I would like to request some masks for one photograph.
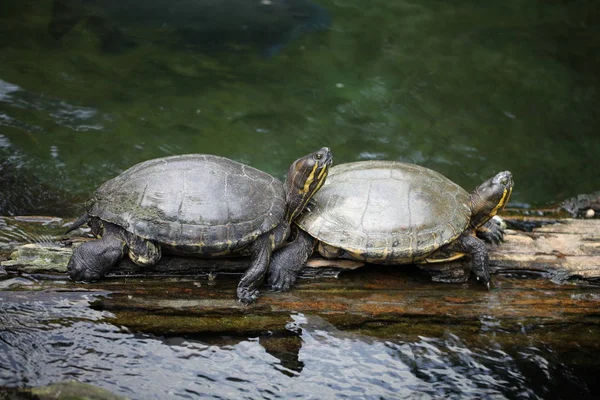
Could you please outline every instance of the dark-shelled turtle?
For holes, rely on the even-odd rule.
[[[238,284],[237,294],[240,301],[247,303],[255,300],[269,264],[272,251],[287,239],[290,231],[290,223],[299,215],[315,192],[319,190],[325,180],[333,159],[329,148],[323,148],[297,160],[290,167],[285,183],[260,170],[226,158],[213,155],[192,154],[153,159],[136,165],[100,186],[86,205],[86,212],[68,231],[87,223],[99,239],[88,242],[75,249],[68,265],[69,276],[76,281],[98,280],[113,268],[126,253],[134,263],[143,266],[153,266],[161,257],[161,249],[175,254],[214,257],[230,255],[250,255],[251,263]]]
[[[487,250],[484,242],[476,236],[490,242],[499,242],[504,235],[501,226],[490,219],[507,204],[513,187],[512,174],[505,170],[481,184],[470,194],[461,187],[436,171],[417,165],[391,161],[365,161],[338,165],[332,168],[322,189],[313,197],[309,211],[305,212],[295,221],[299,228],[295,239],[274,254],[269,271],[269,282],[275,290],[288,290],[318,242],[317,251],[326,258],[346,258],[379,264],[402,264],[447,261],[470,254],[472,270],[477,279],[489,288],[490,277]]]

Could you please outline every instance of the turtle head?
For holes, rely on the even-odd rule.
[[[513,183],[512,174],[508,171],[503,171],[479,185],[470,195],[471,211],[472,214],[470,226],[473,230],[484,224],[502,210],[509,200],[513,187]]]
[[[303,157],[295,161],[291,166],[288,172],[285,183],[286,197],[287,205],[286,220],[291,223],[304,209],[313,195],[319,190],[324,183],[333,160],[333,157],[329,148],[324,147],[319,150]]]

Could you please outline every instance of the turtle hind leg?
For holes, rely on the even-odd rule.
[[[489,259],[488,252],[485,243],[480,239],[467,233],[464,233],[457,239],[456,244],[457,248],[471,257],[471,271],[479,282],[484,284],[489,291],[490,288],[490,272],[488,263]]]
[[[68,272],[71,279],[77,281],[92,281],[100,279],[108,273],[120,260],[124,256],[127,245],[123,237],[123,233],[121,229],[113,226],[108,229],[104,229],[104,233],[101,239],[93,240],[85,243],[75,249],[68,263]]]
[[[268,282],[274,291],[288,291],[295,282],[300,272],[305,265],[308,259],[313,253],[316,241],[313,237],[296,227],[297,233],[295,239],[282,248],[275,252],[269,268],[269,275]]]
[[[127,233],[127,243],[129,251],[128,252],[129,258],[136,264],[143,267],[155,265],[161,258],[161,249],[160,245],[152,241],[144,239],[131,233]]]

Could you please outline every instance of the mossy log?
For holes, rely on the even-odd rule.
[[[600,220],[565,219],[549,224],[545,219],[531,232],[508,230],[503,244],[490,247],[490,263],[493,274],[493,289],[488,291],[465,275],[466,265],[460,262],[427,265],[420,268],[413,266],[362,266],[354,262],[313,258],[302,277],[291,291],[284,293],[270,292],[266,287],[257,303],[247,306],[235,301],[235,287],[240,274],[249,264],[245,258],[208,260],[166,257],[154,268],[141,268],[125,260],[106,278],[93,284],[77,284],[66,279],[66,263],[71,251],[70,246],[27,245],[18,247],[8,260],[1,263],[7,274],[33,274],[37,281],[30,290],[38,288],[55,291],[85,291],[101,294],[92,306],[111,312],[115,323],[148,332],[179,334],[204,334],[220,332],[245,333],[283,330],[290,321],[290,314],[303,313],[322,316],[339,327],[363,329],[383,329],[400,324],[404,332],[410,332],[415,320],[421,318],[427,321],[428,329],[443,330],[447,323],[480,328],[482,318],[500,321],[509,329],[520,329],[533,319],[551,325],[580,323],[600,325],[600,267]],[[434,280],[449,274],[455,277],[456,283],[439,283]]]
[[[500,245],[489,245],[490,265],[493,274],[511,274],[546,277],[558,282],[573,279],[580,279],[595,282],[600,280],[600,220],[596,219],[585,220],[575,219],[552,220],[538,219],[538,226],[530,232],[506,230],[505,241]],[[159,264],[151,268],[137,266],[125,258],[109,276],[196,276],[245,271],[249,264],[247,258],[202,259],[164,256]],[[37,274],[49,273],[64,274],[72,251],[72,246],[89,239],[77,238],[42,244],[27,244],[19,246],[13,251],[8,260],[0,261],[0,265],[8,272]],[[313,256],[309,261],[302,277],[327,276],[336,277],[340,271],[357,269],[365,264],[356,261],[335,259],[331,260]],[[422,265],[417,266],[432,276],[434,281],[439,280],[438,276],[443,273],[454,277],[455,282],[468,280],[468,259],[455,262]],[[373,268],[377,266],[369,265],[364,268]],[[398,266],[400,270],[406,266]]]

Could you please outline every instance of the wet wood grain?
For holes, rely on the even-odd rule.
[[[235,300],[235,288],[241,272],[247,267],[247,259],[205,260],[165,257],[157,267],[143,269],[126,260],[106,279],[92,284],[79,284],[67,280],[65,267],[70,253],[70,247],[22,246],[1,264],[8,274],[35,274],[40,281],[40,289],[56,291],[83,291],[110,293],[95,300],[93,307],[109,312],[115,323],[148,332],[179,334],[206,334],[218,332],[253,333],[281,330],[290,320],[290,315],[300,313],[319,315],[340,328],[365,329],[400,325],[404,332],[411,332],[417,320],[422,333],[424,320],[429,329],[443,330],[448,324],[461,325],[467,329],[481,329],[482,320],[499,324],[516,333],[532,321],[558,327],[571,324],[600,325],[600,286],[594,285],[600,278],[600,220],[568,220],[539,227],[530,232],[508,231],[504,244],[490,247],[493,287],[489,292],[472,280],[460,283],[441,283],[432,281],[440,269],[455,270],[459,277],[466,267],[460,263],[424,266],[379,266],[369,265],[358,268],[356,263],[311,259],[311,266],[290,292],[274,293],[265,288],[256,304],[245,306]],[[52,267],[49,271],[34,262],[48,258]]]

